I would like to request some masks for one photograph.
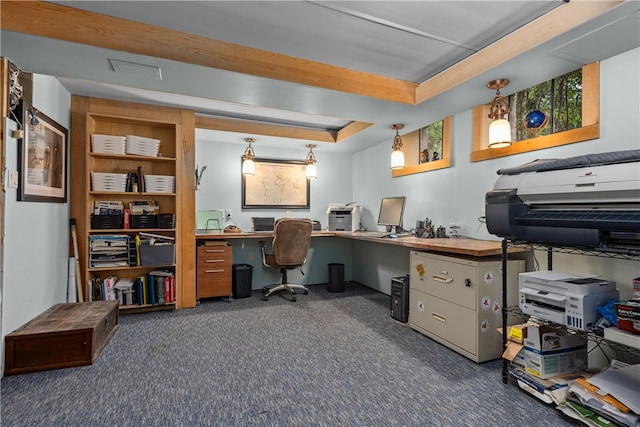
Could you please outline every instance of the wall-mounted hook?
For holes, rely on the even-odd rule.
[[[205,164],[200,171],[198,165],[196,165],[195,173],[195,177],[196,181],[195,188],[196,192],[198,190],[200,185],[202,176],[207,167]]]

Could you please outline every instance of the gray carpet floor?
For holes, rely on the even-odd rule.
[[[574,426],[553,407],[545,405],[512,385],[502,383],[499,360],[477,364],[424,336],[390,317],[390,297],[357,284],[348,284],[344,293],[328,293],[323,285],[312,286],[310,295],[298,295],[298,301],[293,303],[278,295],[265,302],[260,291],[254,291],[251,297],[228,302],[218,299],[204,300],[194,309],[120,316],[120,327],[94,364],[89,366],[4,377],[1,382],[2,426],[486,426]]]

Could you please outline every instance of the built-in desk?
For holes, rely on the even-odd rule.
[[[501,241],[495,241],[471,239],[467,238],[420,238],[407,236],[395,238],[384,238],[368,236],[362,233],[354,232],[314,231],[311,237],[338,237],[382,244],[400,246],[416,250],[432,251],[480,257],[501,255],[502,251]],[[222,240],[245,239],[269,239],[273,238],[273,232],[256,232],[226,233],[219,231],[213,231],[205,233],[196,234],[196,240]]]
[[[478,257],[501,256],[501,242],[463,238],[418,238],[414,237],[384,238],[368,236],[358,232],[326,231],[314,231],[312,235],[311,246],[307,262],[303,268],[305,275],[295,280],[308,285],[326,283],[328,279],[328,263],[345,263],[345,279],[358,282],[390,295],[391,277],[408,275],[410,266],[409,255],[411,250],[434,252],[459,256]],[[233,262],[239,264],[244,263],[254,265],[252,289],[259,289],[268,284],[275,283],[278,279],[277,275],[270,269],[263,268],[260,257],[259,239],[270,241],[273,237],[273,232],[257,232],[225,233],[221,231],[210,231],[196,234],[196,243],[201,246],[206,240],[224,240],[230,243],[233,248]]]

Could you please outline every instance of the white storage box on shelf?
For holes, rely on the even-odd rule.
[[[91,134],[91,151],[95,153],[110,154],[117,154],[124,155],[126,146],[126,136],[107,135],[95,134]]]
[[[126,140],[127,141],[126,148],[126,152],[127,154],[144,156],[157,157],[159,152],[160,140],[156,139],[132,135],[127,135]]]
[[[144,178],[145,192],[171,193],[175,192],[175,176],[153,175],[145,175]]]
[[[93,191],[115,191],[122,192],[126,191],[126,186],[127,174],[113,173],[107,173],[91,172],[91,187]]]

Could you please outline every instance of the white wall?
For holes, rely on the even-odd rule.
[[[11,130],[16,128],[16,122],[7,119],[5,142],[5,165],[4,212],[2,314],[2,372],[4,372],[4,336],[11,332],[57,303],[66,302],[69,248],[69,203],[17,202],[17,189],[7,187],[7,170],[18,170],[18,152],[21,142],[11,138]],[[70,119],[70,95],[55,78],[34,74],[33,87],[33,106],[69,130]],[[68,168],[68,174],[73,171]],[[67,163],[69,158],[67,150]]]
[[[455,115],[453,119],[452,152],[452,167],[393,179],[389,167],[390,141],[355,154],[354,159],[353,198],[363,205],[362,223],[373,229],[381,197],[388,195],[407,195],[407,200],[404,219],[405,226],[412,227],[417,219],[431,218],[435,227],[455,222],[463,225],[462,234],[473,238],[496,239],[477,218],[483,215],[485,193],[492,189],[498,177],[496,171],[501,168],[520,165],[539,158],[563,158],[589,153],[636,149],[640,148],[640,131],[638,126],[640,85],[638,78],[640,74],[640,48],[632,50],[601,62],[600,119],[600,139],[474,163],[470,161],[472,125],[472,111],[465,111]],[[640,267],[637,262],[592,260],[574,256],[566,261],[554,263],[554,268],[577,274],[601,274],[618,282],[623,298],[631,297],[631,278],[640,276]],[[397,270],[385,273],[370,270],[365,277],[369,280],[379,276],[381,283],[364,282],[374,287],[388,293],[390,276],[406,270],[409,266],[400,266]],[[385,265],[380,268],[388,272],[389,266]]]

